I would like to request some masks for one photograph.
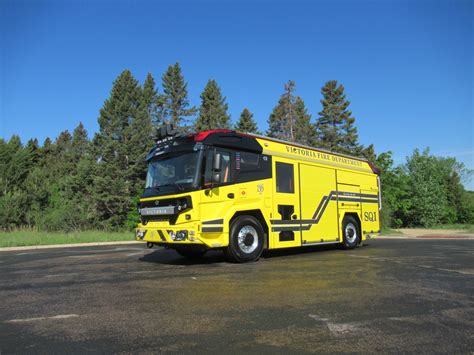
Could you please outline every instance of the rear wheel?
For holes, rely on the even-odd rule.
[[[251,216],[238,216],[232,223],[230,228],[229,245],[224,251],[228,261],[241,263],[258,260],[263,250],[264,244],[264,231],[259,221],[255,218]]]
[[[345,249],[352,249],[356,247],[360,241],[360,230],[358,221],[352,216],[346,216],[343,221],[342,234],[343,232],[343,240],[342,244]]]
[[[183,256],[191,259],[203,257],[207,250],[199,246],[193,245],[181,245],[183,246],[178,246],[174,247],[175,251],[182,256]]]

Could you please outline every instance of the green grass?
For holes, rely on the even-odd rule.
[[[11,232],[0,232],[0,247],[26,246],[41,245],[64,244],[84,243],[93,242],[122,241],[134,241],[134,233],[129,231],[119,232],[88,231],[64,233],[66,232],[50,232],[28,231],[13,231]]]

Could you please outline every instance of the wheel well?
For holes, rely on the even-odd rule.
[[[261,224],[264,231],[265,237],[265,243],[264,248],[268,248],[269,242],[268,244],[269,233],[268,226],[262,213],[260,210],[249,210],[245,211],[242,211],[236,212],[229,222],[229,225],[233,224],[232,223],[237,217],[245,215],[255,217]]]
[[[351,216],[357,221],[359,229],[360,237],[361,239],[362,237],[362,232],[361,221],[358,214],[353,212],[347,212],[349,213],[345,213],[344,215],[343,222],[346,217]],[[342,229],[342,226],[341,227]]]

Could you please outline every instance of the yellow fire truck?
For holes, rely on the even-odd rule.
[[[231,262],[244,262],[257,260],[264,249],[272,249],[338,243],[350,250],[369,238],[376,236],[380,233],[380,222],[379,211],[381,207],[380,184],[376,168],[366,160],[252,134],[246,134],[228,130],[214,130],[179,136],[171,126],[161,127],[161,133],[156,145],[147,155],[148,171],[145,190],[138,207],[141,218],[141,222],[136,230],[136,239],[148,243],[149,247],[159,245],[174,249],[182,255],[192,257],[203,255],[208,249],[222,249]]]

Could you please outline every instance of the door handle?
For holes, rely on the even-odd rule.
[[[235,197],[234,193],[230,193],[226,195],[228,196],[227,197],[231,199],[233,199]]]

